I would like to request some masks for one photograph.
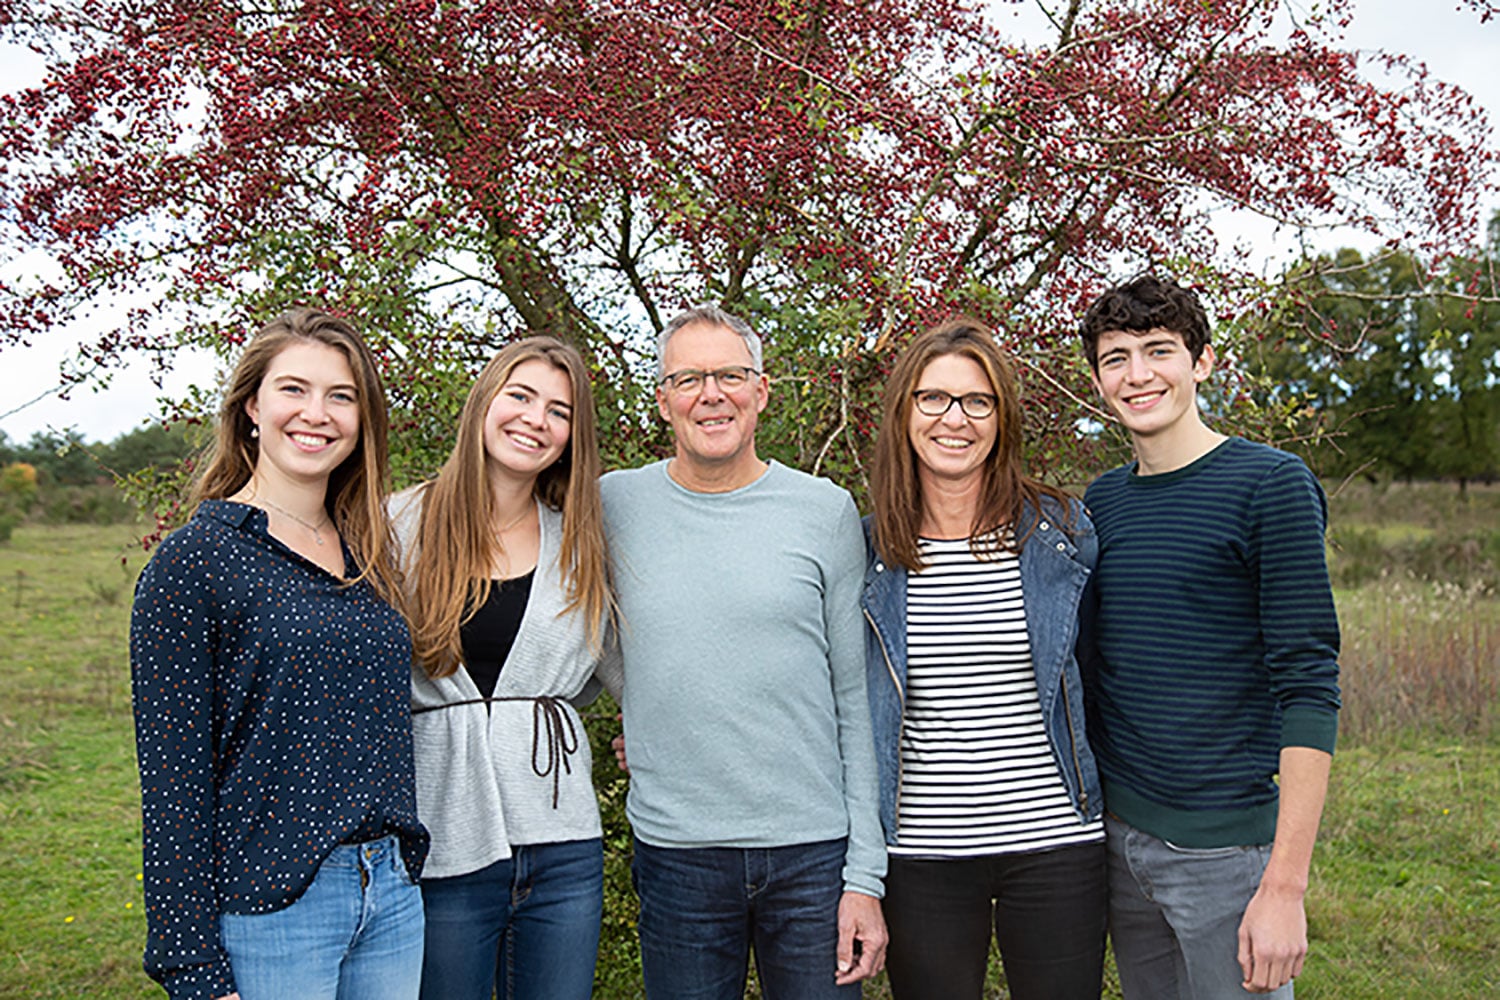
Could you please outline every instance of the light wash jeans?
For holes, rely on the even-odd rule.
[[[420,893],[407,872],[395,836],[362,844],[337,846],[323,862],[308,890],[287,908],[264,914],[220,914],[220,935],[242,1000],[416,1000],[423,955],[423,913]]]
[[[1293,1000],[1292,983],[1267,994],[1252,994],[1242,988],[1243,975],[1238,960],[1238,929],[1246,907],[1257,889],[1271,852],[1271,844],[1202,849],[1181,848],[1107,815],[1106,820],[1110,889],[1110,934],[1125,1000],[1242,1000],[1247,997]]]

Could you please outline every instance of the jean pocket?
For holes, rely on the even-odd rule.
[[[1173,853],[1187,857],[1207,860],[1212,859],[1227,859],[1253,852],[1257,850],[1256,846],[1235,845],[1207,848],[1194,848],[1178,845],[1164,839],[1162,843]]]

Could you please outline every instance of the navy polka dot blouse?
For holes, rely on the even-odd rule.
[[[164,540],[137,582],[130,639],[138,759],[142,785],[144,881],[148,923],[145,969],[174,998],[209,998],[234,992],[233,978],[219,940],[219,913],[264,913],[287,907],[309,886],[321,862],[337,844],[396,833],[410,874],[419,874],[428,837],[416,815],[409,698],[411,643],[406,623],[368,584],[346,585],[270,536],[264,511],[232,501],[205,501],[188,524]]]

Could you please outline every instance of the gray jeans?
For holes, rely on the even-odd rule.
[[[1106,816],[1110,896],[1110,933],[1124,997],[1128,1000],[1234,1000],[1252,996],[1277,1000],[1293,1000],[1292,983],[1268,994],[1251,994],[1242,988],[1243,975],[1238,960],[1238,930],[1244,911],[1257,889],[1271,852],[1271,844],[1193,850],[1174,845]]]

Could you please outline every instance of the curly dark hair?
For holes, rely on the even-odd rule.
[[[1210,330],[1206,314],[1196,294],[1168,279],[1145,273],[1108,290],[1092,303],[1086,312],[1080,330],[1085,354],[1093,370],[1098,371],[1098,341],[1103,334],[1115,331],[1142,333],[1157,329],[1164,329],[1180,335],[1195,363],[1209,342]]]

